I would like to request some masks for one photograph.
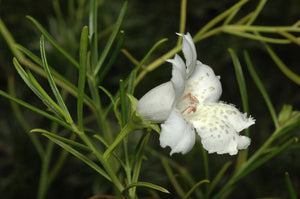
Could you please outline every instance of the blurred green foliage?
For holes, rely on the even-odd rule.
[[[241,108],[241,102],[230,55],[227,50],[228,46],[233,49],[241,56],[245,48],[251,56],[254,65],[265,86],[278,114],[284,104],[292,104],[295,109],[300,110],[300,91],[298,86],[282,74],[258,41],[247,40],[222,33],[196,44],[199,60],[213,67],[216,73],[222,76],[223,95],[221,100],[229,101]],[[30,15],[39,21],[72,56],[78,56],[79,41],[81,28],[88,23],[88,10],[86,5],[82,5],[77,14],[73,16],[66,1],[60,1],[62,16],[57,15],[53,6],[54,1],[22,0],[0,0],[0,16],[5,23],[17,42],[30,49],[38,54],[40,33],[35,27],[24,15]],[[4,198],[35,198],[38,185],[40,170],[40,163],[38,155],[28,137],[19,123],[16,119],[8,100],[0,97],[0,196]],[[163,38],[170,39],[151,55],[149,60],[153,61],[175,45],[177,37],[174,33],[178,31],[179,25],[179,19],[180,1],[168,0],[163,1],[155,0],[150,1],[130,0],[121,29],[125,31],[125,40],[123,48],[129,51],[136,59],[140,60],[155,42]],[[236,198],[287,197],[284,172],[288,171],[295,190],[300,190],[300,173],[299,144],[273,159],[245,179],[239,182],[231,197]],[[50,189],[48,198],[84,198],[101,193],[101,191],[111,189],[100,177],[73,156],[69,156],[62,170]],[[250,147],[250,154],[263,143],[272,131],[272,122],[265,104],[248,73],[245,73],[251,114],[259,121],[251,130],[252,143]],[[233,0],[213,0],[209,1],[201,0],[189,0],[187,6],[187,17],[186,30],[193,35],[211,19],[235,3]],[[273,0],[268,2],[255,24],[282,25],[291,25],[299,19],[300,13],[300,0]],[[16,96],[38,107],[44,107],[33,93],[26,87],[14,70],[12,62],[12,54],[4,40],[0,36],[0,90],[7,90],[7,76],[13,76],[16,88]],[[106,43],[123,1],[119,0],[101,0],[98,13],[99,21],[98,27],[101,33],[99,48],[101,52]],[[123,54],[120,54],[112,69],[103,82],[103,87],[113,91],[119,87],[119,79],[127,76],[133,65]],[[143,169],[141,178],[161,185],[173,191],[166,176],[160,174],[165,172],[156,156],[148,156]],[[160,68],[148,74],[136,89],[136,97],[142,96],[146,91],[155,86],[170,79],[171,68],[169,64],[163,64]],[[294,44],[287,45],[272,45],[273,50],[279,54],[281,58],[295,73],[300,74],[299,59],[299,47]],[[203,179],[203,164],[193,158],[200,154],[199,146],[186,156],[176,155],[172,156],[181,166],[191,170],[196,179]],[[46,43],[47,58],[50,64],[57,70],[71,79],[74,75],[67,61],[50,45]],[[23,113],[28,121],[31,128],[48,127],[50,122],[27,110],[22,108]],[[234,159],[234,157],[209,155],[211,164],[222,165],[229,159]],[[254,9],[258,1],[253,0],[237,15],[242,15]],[[160,148],[156,134],[150,136],[150,145],[156,148]],[[71,112],[77,101],[68,96]],[[212,167],[212,173],[216,173],[221,167]],[[60,148],[56,146],[54,153],[59,154]],[[174,198],[170,195],[163,195],[162,198]],[[300,136],[298,127],[294,134]],[[41,82],[46,85],[46,80],[41,78]],[[73,1],[78,6],[80,1]],[[109,98],[103,101],[109,103]]]

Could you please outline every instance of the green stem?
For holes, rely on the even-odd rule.
[[[112,151],[116,148],[119,143],[123,141],[124,138],[128,136],[131,132],[137,129],[138,129],[135,123],[134,123],[130,120],[122,129],[120,133],[111,145],[108,147],[103,156],[105,158],[103,159],[108,159],[108,158]]]
[[[109,130],[106,123],[104,113],[102,108],[101,105],[100,95],[99,94],[96,80],[94,76],[90,76],[90,77],[88,80],[89,89],[90,89],[93,101],[94,101],[94,106],[96,118],[97,118],[99,127],[102,131],[105,138],[108,143],[111,143],[112,139],[112,135],[107,131]]]
[[[83,131],[81,131],[72,123],[71,125],[73,129],[90,149],[91,149],[98,160],[102,165],[105,170],[110,177],[113,183],[118,190],[118,191],[122,192],[124,190],[124,186],[123,186],[118,178],[112,168],[112,165],[110,165],[104,155],[102,155],[99,151],[89,139]]]
[[[51,160],[51,158],[53,150],[54,144],[52,141],[48,141],[45,153],[42,161],[42,165],[41,170],[39,183],[37,199],[42,199],[46,198],[47,191],[49,187],[48,178],[48,173],[49,167]]]
[[[161,161],[164,168],[171,182],[175,189],[175,190],[180,197],[181,198],[183,198],[185,196],[185,192],[184,191],[178,182],[171,168],[165,158],[161,158]]]
[[[243,31],[258,32],[272,33],[285,32],[300,32],[300,28],[299,27],[287,26],[257,26],[239,25],[227,25],[223,28],[234,30],[232,31],[240,31],[245,32]]]
[[[249,0],[242,0],[237,3],[224,12],[219,15],[213,19],[202,28],[194,37],[195,41],[196,40],[200,37],[211,28],[221,21],[226,17],[232,13],[235,10],[239,8]]]
[[[137,160],[136,160],[133,172],[132,182],[134,183],[138,182],[138,180],[140,173],[142,162],[144,155],[144,151],[149,139],[150,135],[151,129],[147,129],[147,133],[143,136],[142,136],[140,144],[137,146],[139,146],[138,151],[136,155],[137,156]],[[136,191],[136,186],[129,191],[130,196],[133,198],[135,197]]]
[[[188,0],[181,0],[180,14],[180,18],[179,33],[183,33],[185,32],[186,18],[187,1]],[[177,46],[180,46],[182,41],[182,37],[178,37]]]

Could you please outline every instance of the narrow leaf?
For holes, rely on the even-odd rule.
[[[118,55],[123,44],[124,40],[124,31],[121,30],[120,33],[120,35],[117,43],[112,53],[108,62],[105,66],[103,70],[99,75],[99,80],[98,78],[97,83],[98,85],[102,83],[103,80],[107,74],[110,70]]]
[[[231,55],[234,66],[237,79],[239,86],[241,96],[243,104],[243,108],[244,112],[249,112],[248,104],[248,100],[247,93],[246,85],[242,69],[240,62],[237,56],[233,50],[232,49],[228,49]]]
[[[297,199],[296,191],[295,190],[292,183],[288,172],[285,172],[285,174],[286,186],[287,186],[290,198],[291,199]]]
[[[143,58],[136,67],[135,70],[138,71],[139,71],[141,67],[142,67],[145,62],[150,56],[160,45],[168,40],[169,39],[166,38],[162,39],[155,43],[152,47]]]
[[[98,57],[98,39],[97,20],[97,13],[98,9],[97,0],[91,0],[90,2],[89,21],[89,36],[91,40],[90,44],[91,48],[91,65],[93,71],[97,63]]]
[[[200,186],[204,183],[208,183],[211,181],[204,179],[206,180],[202,180],[195,184],[183,198],[184,199],[188,199],[193,192]]]
[[[286,39],[280,39],[268,37],[257,35],[251,33],[247,33],[243,31],[236,30],[229,26],[225,26],[222,28],[223,32],[245,38],[255,40],[262,41],[270,43],[279,44],[288,44],[292,42]]]
[[[86,146],[80,143],[74,141],[70,139],[65,138],[58,135],[50,132],[43,129],[33,129],[29,132],[33,133],[37,133],[36,132],[44,134],[42,135],[47,135],[56,139],[66,144],[79,148],[88,152],[92,152],[92,150]]]
[[[121,120],[120,115],[117,108],[117,101],[116,103],[112,95],[108,90],[101,86],[98,87],[110,98],[112,106],[114,107],[114,112],[117,119],[120,125],[122,123]],[[108,113],[109,112],[105,112],[105,117]]]
[[[29,132],[31,128],[29,123],[27,122],[27,118],[25,118],[25,116],[19,105],[11,100],[11,106],[14,113],[16,119],[20,124],[24,131]],[[41,159],[44,157],[45,152],[41,143],[37,136],[32,134],[28,134],[39,155]],[[16,97],[15,90],[15,84],[14,77],[13,75],[9,75],[8,78],[8,94],[9,94],[14,97]]]
[[[261,0],[255,10],[249,21],[248,20],[247,25],[249,25],[253,24],[253,23],[256,19],[263,8],[267,1],[268,0]]]
[[[120,80],[120,93],[121,109],[121,118],[122,124],[121,122],[122,127],[124,127],[127,121],[128,112],[126,104],[127,104],[126,101],[126,97],[124,84],[123,80]]]
[[[132,174],[132,181],[133,183],[137,182],[140,174],[141,167],[144,154],[144,150],[146,145],[147,145],[151,130],[147,130],[148,132],[143,136],[142,137],[139,145],[137,145],[136,156],[136,160]],[[135,195],[135,193],[136,189],[134,188],[130,191],[134,194],[131,195]]]
[[[74,149],[70,146],[55,138],[45,134],[43,135],[52,141],[57,144],[64,149],[72,154],[79,159],[85,163],[101,175],[108,180],[111,181],[110,177],[108,176],[106,172],[102,169],[95,163],[86,157],[86,156]]]
[[[94,72],[94,75],[96,75],[99,71],[106,58],[107,55],[118,32],[124,17],[127,6],[127,1],[125,1],[123,5],[116,23],[113,31],[101,55]]]
[[[195,42],[199,40],[200,40],[201,36],[210,29],[225,18],[229,15],[234,11],[237,9],[239,9],[249,0],[241,0],[225,11],[220,14],[209,22],[194,36],[194,40]]]
[[[273,105],[263,85],[263,84],[257,74],[254,68],[250,59],[250,57],[247,51],[244,51],[244,56],[246,63],[246,65],[249,71],[251,76],[263,97],[267,105],[274,123],[275,127],[277,128],[279,127],[279,123],[278,122],[276,113]]]
[[[211,195],[210,194],[214,189],[219,182],[222,178],[224,174],[230,166],[232,163],[233,162],[229,161],[228,162],[224,164],[220,170],[212,181],[211,184],[210,184],[207,192],[207,196]]]
[[[129,185],[126,187],[125,188],[123,191],[124,192],[134,187],[140,187],[138,186],[145,187],[146,187],[160,191],[164,193],[169,193],[167,194],[171,193],[166,189],[158,185],[153,184],[148,182],[135,182],[137,183],[133,183]]]
[[[233,63],[235,70],[235,72],[236,76],[240,91],[243,107],[244,113],[245,111],[248,115],[249,113],[249,109],[247,93],[246,85],[242,69],[240,62],[236,54],[232,49],[228,49],[230,54],[232,58]],[[236,169],[237,169],[242,165],[244,161],[246,161],[248,154],[248,148],[238,154],[238,156],[236,164]],[[246,129],[245,131],[245,135],[249,136],[249,129]]]
[[[1,90],[0,91],[0,95],[7,98],[8,99],[15,102],[24,107],[30,110],[47,118],[55,122],[72,131],[72,129],[68,124],[61,120],[49,114],[48,113],[41,110],[27,103],[12,96],[8,94]]]
[[[180,197],[181,198],[185,196],[185,193],[183,189],[176,178],[172,170],[172,169],[166,159],[162,158],[161,157],[161,161],[164,168],[166,172],[169,179],[177,193]]]
[[[53,78],[55,81],[55,83],[65,90],[67,91],[71,94],[76,97],[78,96],[78,90],[76,86],[75,86],[62,75],[60,74],[51,67],[49,66],[50,71],[53,76]],[[21,51],[34,61],[34,62],[40,66],[43,66],[42,61],[40,58],[24,47],[18,44],[17,46],[16,44],[16,48]],[[41,68],[37,67],[31,67],[29,66],[31,70],[35,71],[35,72],[44,77],[47,77],[44,70],[38,70]],[[87,95],[84,95],[84,102],[91,108],[93,108],[92,101]]]
[[[298,138],[293,138],[288,141],[280,146],[276,148],[272,151],[270,152],[266,155],[262,157],[258,160],[252,164],[242,173],[235,179],[236,181],[242,178],[257,168],[262,165],[269,160],[281,152],[289,147],[294,143],[298,141]]]
[[[53,111],[57,116],[61,118],[62,116],[60,109],[57,105],[48,95],[42,88],[38,83],[31,73],[28,70],[27,74],[25,71],[19,63],[16,58],[13,58],[13,63],[17,71],[23,80],[30,89],[41,99],[43,103]]]
[[[47,78],[53,93],[58,103],[61,108],[65,113],[68,117],[69,118],[65,118],[66,120],[71,121],[71,117],[69,112],[64,102],[59,90],[58,89],[50,71],[46,56],[44,42],[44,37],[42,34],[40,41],[40,47],[41,57],[45,72],[47,76]]]
[[[263,43],[267,51],[272,59],[276,64],[278,67],[282,72],[285,75],[291,80],[297,84],[300,85],[300,76],[291,71],[282,61],[277,55],[271,48],[270,46],[265,43]]]
[[[65,113],[57,104],[48,94],[41,86],[29,70],[27,70],[27,73],[29,81],[31,82],[34,88],[35,89],[37,90],[37,94],[40,98],[50,109],[51,110],[60,118],[67,118],[67,116]]]
[[[88,35],[88,28],[86,25],[82,30],[80,43],[79,56],[79,69],[78,88],[78,93],[77,106],[77,110],[78,122],[79,130],[83,130],[83,108],[84,92],[86,76],[87,58]]]
[[[37,28],[41,31],[44,36],[45,34],[45,36],[57,50],[63,54],[76,68],[79,68],[79,65],[77,61],[61,47],[58,43],[46,30],[40,23],[30,16],[26,16],[29,20],[33,22]]]

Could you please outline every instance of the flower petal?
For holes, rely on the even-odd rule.
[[[189,93],[196,97],[200,103],[202,103],[217,102],[219,99],[221,95],[222,91],[222,89],[220,81],[220,77],[215,75],[213,70],[207,65],[201,63],[198,60],[194,71],[190,78],[187,80],[184,95],[189,94]]]
[[[176,34],[180,36],[183,38],[182,43],[182,51],[186,60],[187,72],[187,77],[188,77],[193,73],[196,63],[197,59],[197,55],[195,46],[192,38],[190,34],[191,33],[187,33],[186,35],[179,33]]]
[[[167,61],[171,63],[172,63],[172,76],[171,81],[173,85],[175,92],[175,99],[179,99],[182,95],[184,91],[185,87],[186,77],[186,68],[184,63],[180,56],[179,57],[176,53],[174,59],[168,59]]]
[[[175,100],[175,94],[172,82],[169,81],[154,88],[149,91],[141,98],[137,104],[136,109],[136,110],[143,119],[143,120],[155,122],[160,122],[165,121],[168,117],[172,109],[172,106]]]
[[[180,113],[174,109],[173,109],[170,114],[168,119],[161,125],[160,144],[164,149],[167,146],[171,147],[171,149],[170,156],[174,153],[180,153],[185,154],[191,150],[195,143],[195,134],[194,130],[190,124],[184,120],[184,119]]]
[[[214,153],[215,152],[219,154],[229,153],[231,155],[236,155],[239,149],[246,149],[250,144],[250,138],[244,136],[240,136],[238,133],[242,130],[249,127],[250,125],[254,124],[254,120],[252,118],[248,118],[243,114],[237,110],[234,106],[223,103],[212,103],[210,104],[201,104],[197,107],[197,111],[195,113],[183,114],[187,121],[191,122],[199,135],[204,148],[210,153]]]

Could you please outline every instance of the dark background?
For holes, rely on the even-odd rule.
[[[300,100],[299,86],[294,83],[281,73],[259,42],[224,34],[218,34],[196,44],[198,59],[212,67],[217,75],[222,77],[223,92],[221,100],[242,107],[238,88],[231,59],[227,49],[232,47],[239,56],[243,65],[243,50],[248,50],[256,70],[262,80],[278,114],[284,104],[290,104],[299,110]],[[40,165],[40,160],[30,140],[16,119],[8,100],[0,97],[0,198],[35,198],[39,179]],[[79,41],[81,28],[88,23],[87,9],[82,9],[82,16],[69,16],[67,5],[67,1],[60,2],[66,24],[62,25],[56,20],[51,1],[25,0],[0,0],[0,16],[18,43],[39,54],[39,39],[41,34],[25,16],[30,15],[39,21],[67,51],[77,58]],[[169,39],[165,44],[161,45],[149,59],[148,63],[154,60],[173,47],[176,43],[179,20],[180,1],[168,0],[163,1],[157,0],[148,1],[130,0],[128,6],[125,17],[121,27],[125,32],[125,41],[123,46],[139,60],[145,55],[155,42],[163,38]],[[283,152],[238,183],[231,198],[288,197],[284,179],[284,172],[289,171],[295,190],[300,190],[300,175],[299,146]],[[75,158],[70,156],[58,177],[50,189],[48,198],[86,198],[97,193],[98,188],[103,186],[96,173]],[[250,154],[259,148],[273,131],[274,127],[266,105],[246,69],[244,68],[249,100],[250,112],[257,121],[250,133],[252,140],[250,148]],[[232,0],[213,0],[209,1],[201,0],[188,0],[186,30],[193,35],[202,27],[214,17],[224,11],[236,2]],[[299,20],[300,12],[300,0],[273,0],[268,2],[255,23],[257,25],[288,26]],[[0,36],[0,89],[7,90],[7,76],[14,75],[17,95],[21,99],[38,107],[45,108],[42,104],[23,82],[14,69],[12,62],[12,54],[2,36]],[[144,162],[141,178],[145,181],[156,183],[161,185],[172,191],[172,187],[168,181],[159,160],[147,153],[148,160]],[[204,179],[203,167],[199,143],[187,156],[175,155],[171,157],[182,166],[190,170],[196,181]],[[134,65],[122,54],[120,54],[113,69],[104,80],[103,86],[113,92],[117,90],[120,78],[125,78]],[[165,64],[147,75],[141,83],[136,87],[136,98],[140,97],[148,90],[157,85],[170,79],[171,73],[171,64]],[[98,27],[100,32],[110,27],[116,20],[122,4],[121,0],[110,0],[103,3],[98,9],[99,21]],[[294,44],[284,45],[272,45],[272,48],[292,71],[300,75],[299,58],[299,46]],[[46,48],[48,60],[55,68],[63,74],[71,74],[69,78],[76,82],[76,78],[70,72],[69,64],[50,44]],[[49,122],[38,115],[22,108],[31,128],[49,128]],[[213,177],[228,159],[235,160],[236,157],[209,155]],[[259,1],[254,0],[245,5],[236,18],[236,20],[253,10]],[[109,34],[102,34],[99,39],[100,53],[108,38]],[[150,139],[150,145],[159,150],[158,136],[154,134]],[[72,106],[76,101],[70,97],[68,103]],[[292,132],[295,136],[299,136],[299,128]],[[176,196],[162,195],[162,198],[175,198]],[[45,79],[39,80],[46,85]],[[56,147],[55,152],[59,152],[60,148]],[[163,150],[167,154],[169,150]]]

